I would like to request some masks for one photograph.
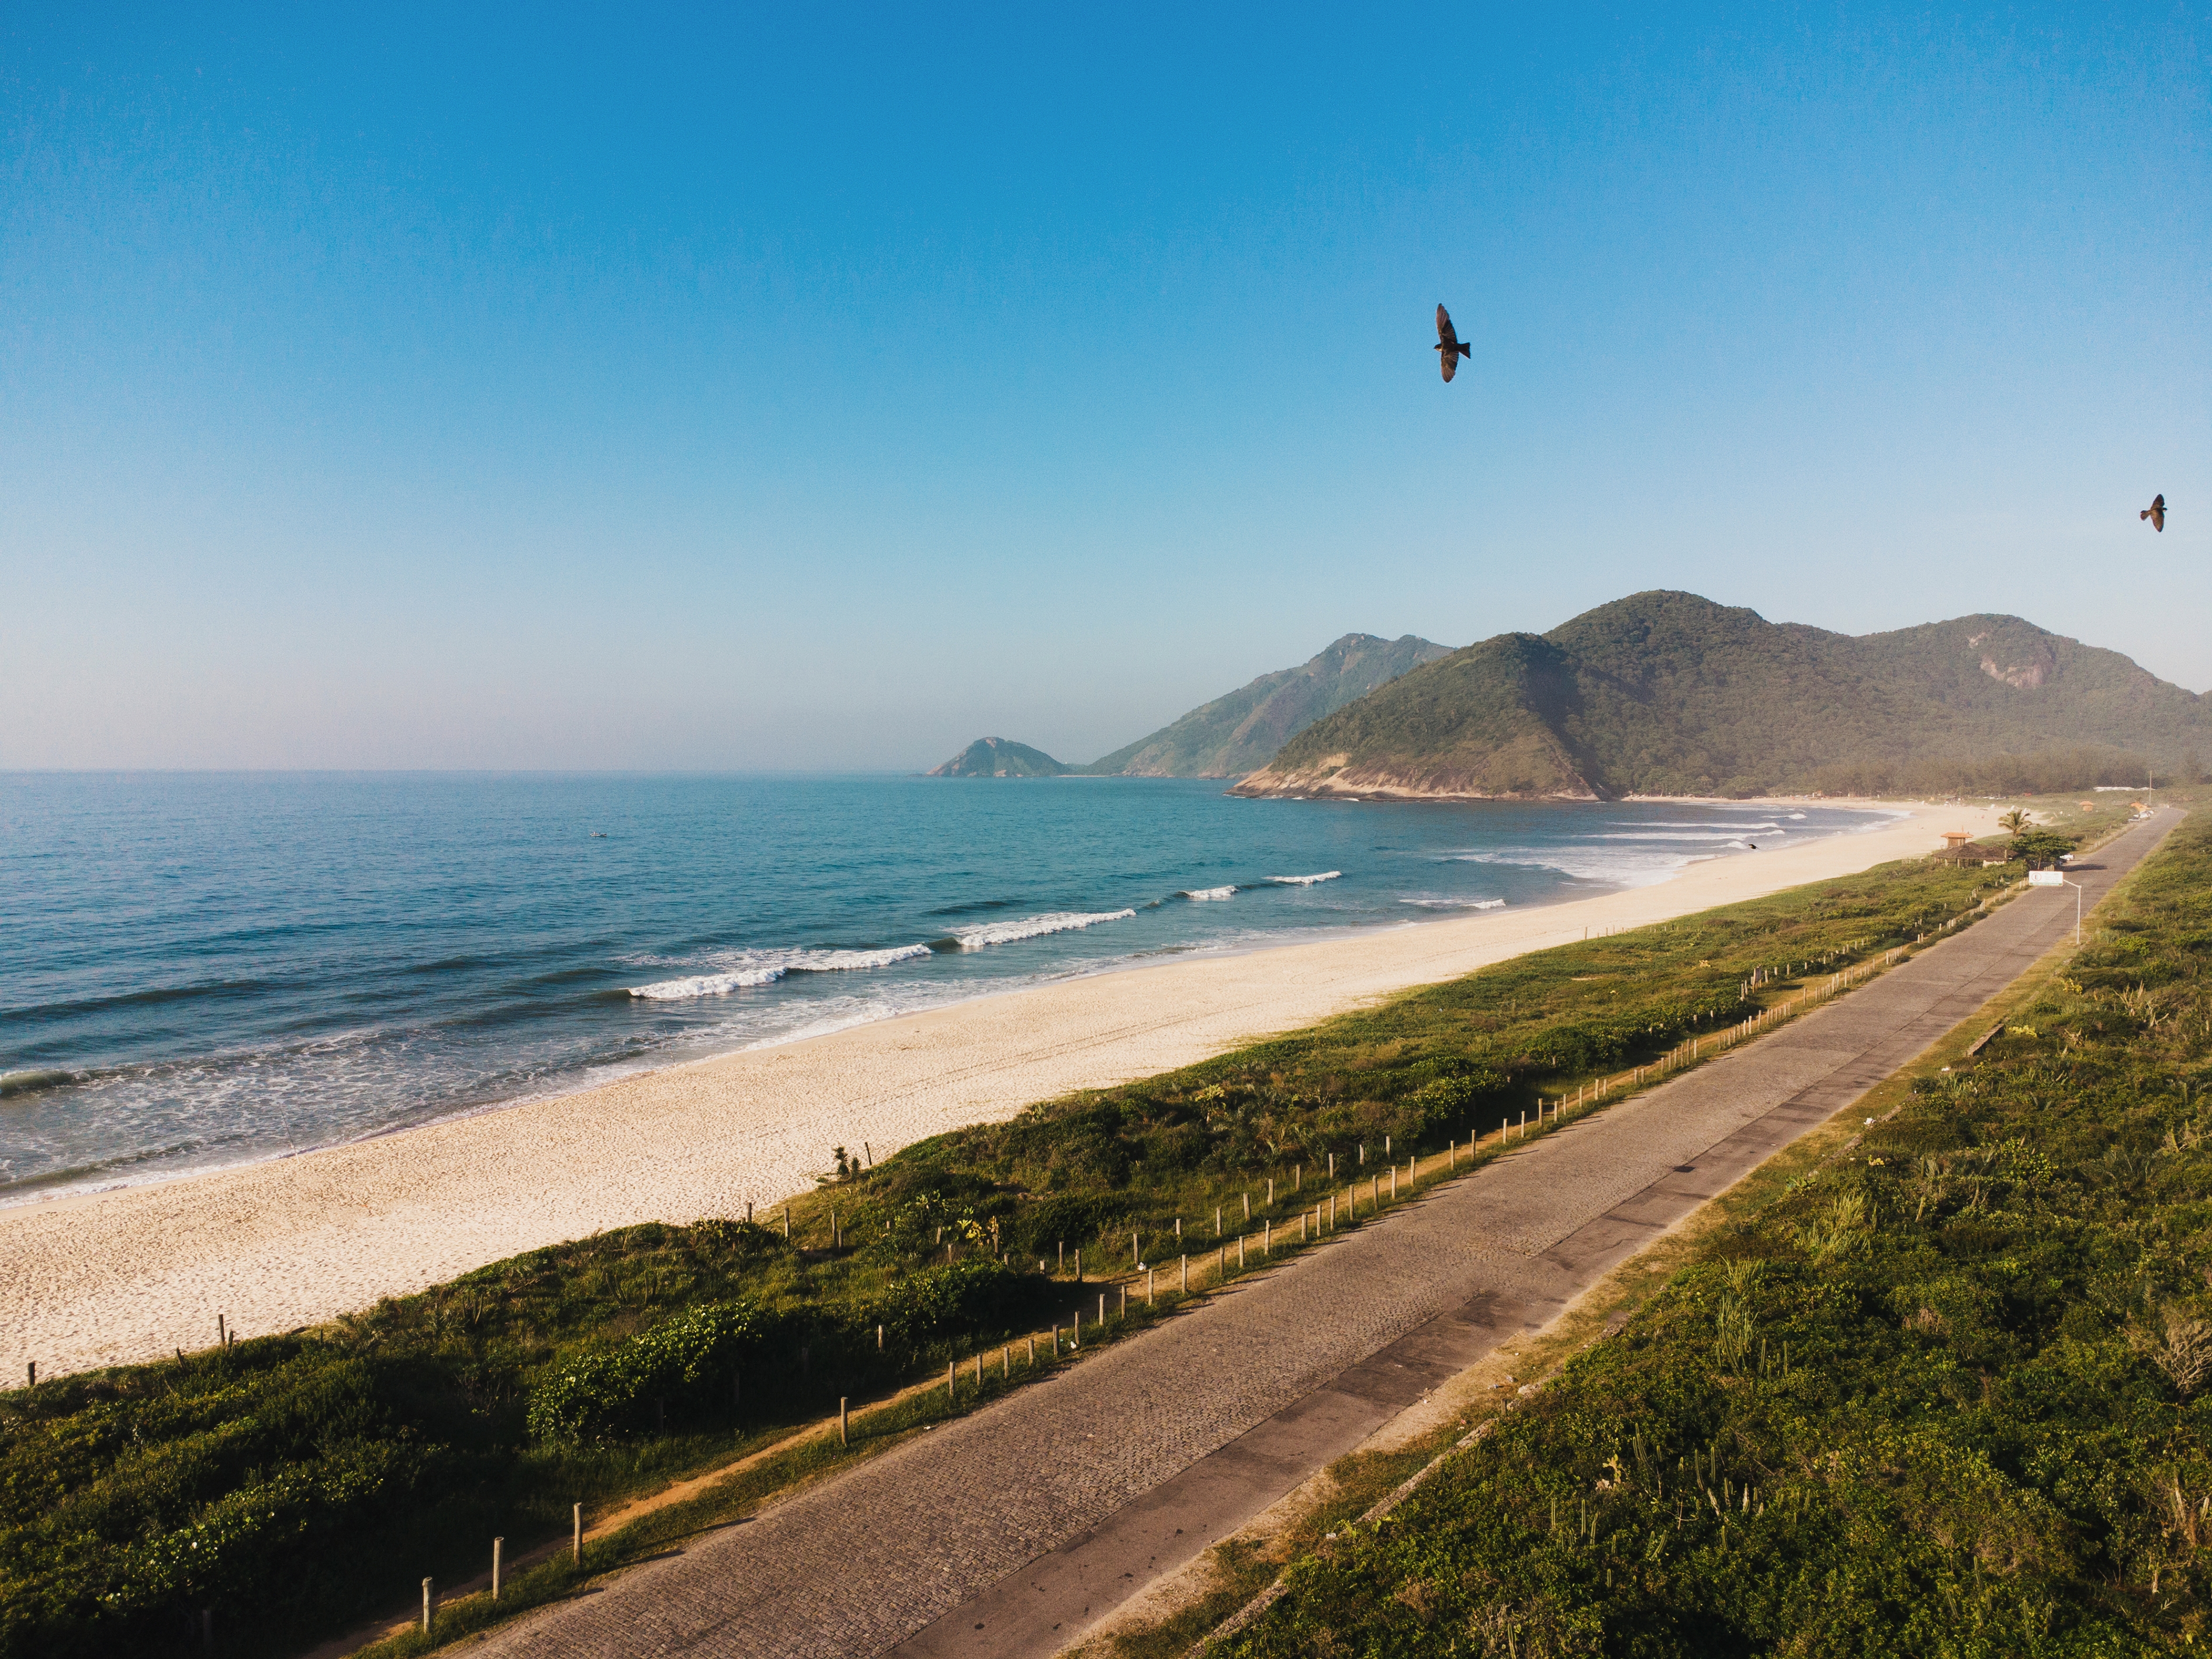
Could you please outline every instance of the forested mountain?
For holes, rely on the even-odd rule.
[[[1408,635],[1393,641],[1356,632],[1346,635],[1302,665],[1261,676],[1242,688],[1187,714],[1152,735],[1077,770],[1091,775],[1221,777],[1240,776],[1269,762],[1285,742],[1310,725],[1419,665],[1449,654],[1449,648]]]
[[[1985,783],[1998,790],[2032,787],[2039,767],[2055,788],[2141,780],[2142,765],[2192,769],[2212,746],[2212,702],[2157,678],[2120,653],[2085,646],[2008,616],[1981,615],[1863,637],[1766,621],[1748,609],[1724,607],[1690,593],[1643,592],[1584,613],[1547,635],[1504,634],[1425,665],[1305,729],[1236,788],[1242,794],[1370,793],[1510,798],[1915,790]]]
[[[1064,775],[1073,769],[1038,750],[1000,738],[987,737],[972,743],[958,755],[933,769],[925,775],[948,777],[1036,777]]]

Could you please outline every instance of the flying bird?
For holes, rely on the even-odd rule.
[[[1471,346],[1458,340],[1449,314],[1441,302],[1437,308],[1437,325],[1440,342],[1436,348],[1441,354],[1442,379],[1449,383],[1454,377],[1458,358],[1471,357]]]
[[[2155,496],[2150,507],[2140,511],[2139,519],[2151,520],[2155,531],[2162,532],[2166,514],[2166,506],[2162,493]]]

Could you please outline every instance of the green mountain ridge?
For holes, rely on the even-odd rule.
[[[926,775],[938,777],[1004,777],[1024,778],[1066,775],[1072,769],[1034,747],[995,737],[987,737],[973,742],[958,755],[931,769]]]
[[[1076,771],[1091,775],[1240,777],[1267,763],[1285,743],[1308,726],[1418,667],[1449,654],[1450,648],[1408,635],[1394,641],[1349,632],[1301,665],[1260,676],[1240,689],[1190,711],[1164,727]]]
[[[1834,788],[1835,779],[2074,747],[2118,765],[2128,750],[2168,770],[2212,747],[2212,701],[2159,679],[2124,655],[2051,634],[2015,617],[1984,614],[1860,637],[1766,619],[1680,592],[1651,591],[1593,609],[1545,635],[1503,634],[1422,665],[1304,728],[1233,790],[1241,795],[1345,794],[1474,799],[1610,799],[1632,794],[1744,794]]]
[[[1450,648],[1408,635],[1394,641],[1355,632],[1342,636],[1303,665],[1259,677],[1238,690],[1188,713],[1170,725],[1087,766],[1070,766],[1027,745],[999,738],[984,738],[926,775],[930,776],[1017,777],[1074,775],[1238,777],[1266,765],[1285,742],[1306,727],[1421,665],[1450,654]]]

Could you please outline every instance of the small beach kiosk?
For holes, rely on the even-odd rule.
[[[1940,861],[1960,864],[1990,865],[2006,863],[2009,857],[2008,850],[2002,847],[1978,845],[1972,842],[1971,832],[1962,830],[1942,831],[1944,848],[1932,856]]]

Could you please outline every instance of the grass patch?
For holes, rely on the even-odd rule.
[[[330,1325],[148,1364],[62,1378],[0,1400],[0,1655],[191,1652],[208,1608],[227,1652],[283,1653],[392,1610],[422,1576],[458,1583],[483,1570],[495,1533],[514,1551],[567,1534],[572,1502],[594,1513],[776,1444],[849,1398],[880,1400],[1078,1310],[1093,1325],[1098,1285],[1070,1284],[1079,1253],[1087,1280],[1146,1261],[1173,1293],[1188,1254],[1202,1280],[1267,1235],[1285,1249],[1330,1193],[1384,1191],[1408,1154],[1438,1152],[1530,1108],[1796,994],[1812,979],[1974,915],[2006,873],[1911,862],[1656,927],[1537,953],[1182,1071],[1033,1108],[1012,1120],[927,1140],[870,1170],[824,1148],[843,1172],[763,1225],[733,1218],[635,1227],[529,1253]],[[729,1483],[587,1549],[584,1577],[642,1558],[685,1530],[726,1523],[768,1492],[818,1475],[820,1451],[798,1447],[750,1465]],[[549,1563],[514,1580],[497,1611],[572,1589]]]
[[[2212,826],[2189,823],[2105,905],[2095,937],[2008,997],[2003,1033],[1967,1065],[1964,1029],[1871,1097],[1872,1129],[1835,1123],[1760,1172],[1611,1289],[1635,1300],[1662,1266],[1674,1268],[1616,1336],[1575,1354],[1544,1390],[1443,1468],[1384,1523],[1300,1553],[1282,1601],[1217,1650],[1223,1654],[2073,1654],[2191,1650],[2203,1639],[2212,1500],[2212,1146],[2199,1108],[2212,1045]]]

